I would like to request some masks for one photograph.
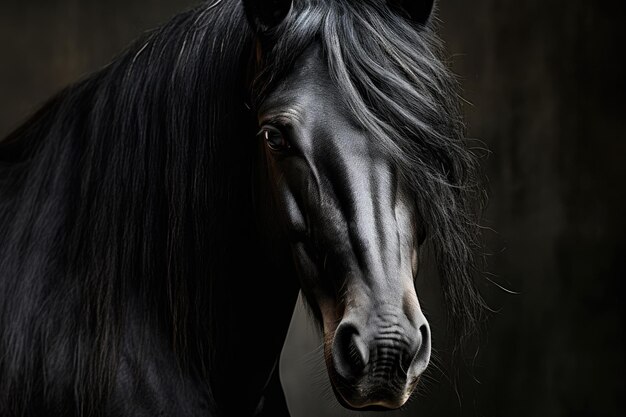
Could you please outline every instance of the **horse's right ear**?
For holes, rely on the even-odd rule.
[[[242,0],[245,12],[249,21],[257,35],[262,35],[266,34],[272,29],[282,22],[291,9],[292,4],[292,0]]]

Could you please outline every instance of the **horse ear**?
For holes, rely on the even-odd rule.
[[[266,33],[282,22],[289,12],[291,10],[292,0],[242,0],[245,12],[250,23],[257,34],[261,35]]]
[[[391,5],[405,12],[411,20],[423,26],[427,25],[430,20],[434,6],[435,0],[389,0]]]

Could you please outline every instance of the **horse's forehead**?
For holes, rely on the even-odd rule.
[[[322,103],[324,109],[337,103],[330,98],[337,98],[339,90],[331,80],[327,62],[325,61],[321,46],[317,44],[311,44],[300,56],[296,61],[291,71],[283,80],[279,82],[262,105],[261,111],[282,107],[300,106],[312,110],[322,110]]]
[[[294,70],[291,76],[294,78],[314,78],[319,80],[317,81],[324,81],[328,80],[328,67],[324,57],[321,45],[318,43],[314,43],[307,47],[296,61],[294,66]]]

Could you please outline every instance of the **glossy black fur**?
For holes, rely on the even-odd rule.
[[[470,279],[476,232],[473,203],[476,197],[474,157],[465,149],[454,84],[437,58],[437,42],[430,29],[409,22],[378,0],[364,1],[358,8],[349,1],[300,1],[265,42],[262,57],[239,0],[224,0],[179,15],[138,42],[106,68],[59,93],[27,123],[0,143],[0,415],[250,415],[264,403],[267,416],[287,413],[274,370],[299,288],[287,241],[272,221],[264,180],[256,111],[270,92],[289,74],[298,57],[314,42],[321,42],[333,78],[362,129],[372,131],[395,156],[399,174],[414,196],[422,226],[436,256],[453,322],[464,331],[474,326],[481,304]],[[401,62],[381,61],[379,69],[364,59],[359,46],[375,53],[382,45],[365,35],[367,22],[373,23],[383,38],[398,45],[415,77],[402,74]]]

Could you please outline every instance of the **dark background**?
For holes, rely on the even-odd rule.
[[[568,0],[485,0],[479,1],[441,0],[438,15],[449,61],[463,86],[464,106],[469,136],[481,140],[491,152],[483,161],[490,198],[484,222],[489,258],[489,278],[517,294],[510,294],[484,280],[483,293],[495,312],[490,315],[473,367],[461,371],[457,390],[450,381],[449,342],[437,331],[442,321],[435,280],[427,274],[420,279],[420,297],[430,315],[443,373],[434,369],[420,394],[401,415],[544,416],[619,416],[624,414],[624,299],[626,194],[625,71],[624,2]],[[0,0],[0,137],[5,136],[56,90],[105,64],[133,38],[197,1],[191,0],[68,0],[30,1]],[[332,397],[321,361],[319,342],[299,307],[296,312],[282,360],[282,376],[294,417],[348,415]]]

